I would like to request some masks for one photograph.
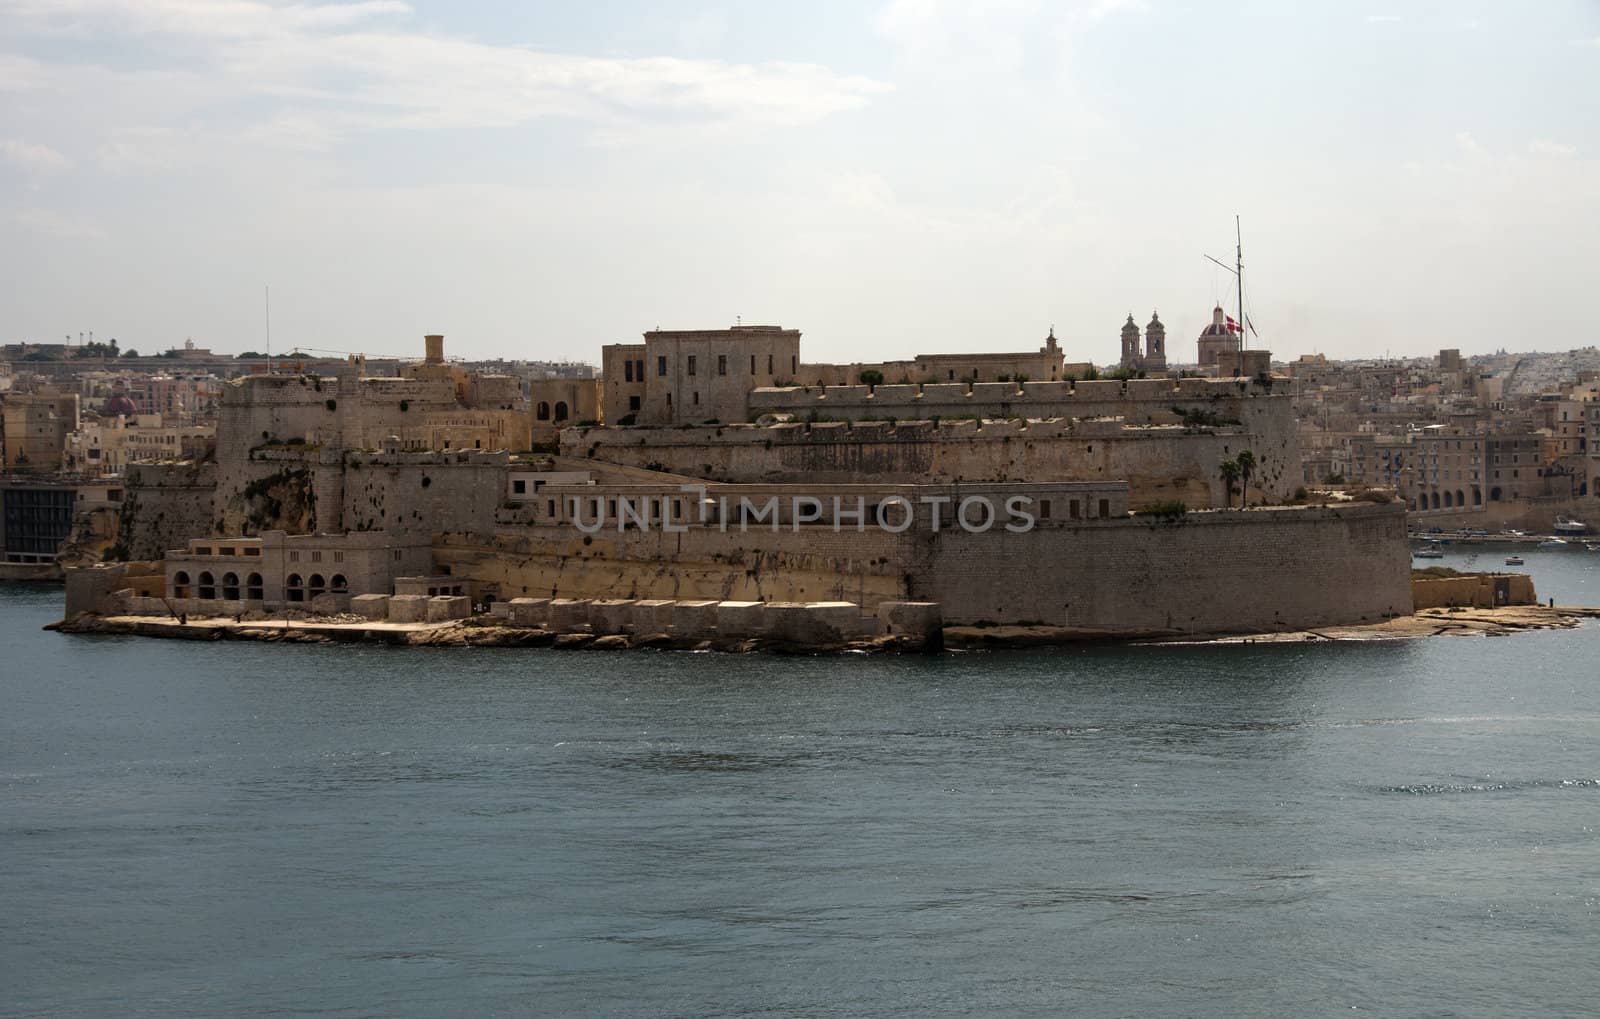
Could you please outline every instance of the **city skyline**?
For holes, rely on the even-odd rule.
[[[774,323],[801,330],[820,359],[1033,347],[1051,327],[1072,356],[1112,363],[1122,317],[1161,311],[1174,361],[1189,361],[1214,301],[1232,307],[1233,279],[1201,256],[1232,260],[1234,214],[1244,216],[1247,302],[1267,347],[1282,360],[1316,351],[1338,358],[1587,346],[1585,275],[1600,249],[1590,227],[1600,213],[1594,120],[1579,99],[1600,85],[1600,16],[1591,4],[1551,4],[1529,19],[1483,4],[1324,5],[1287,14],[1249,3],[1193,12],[1155,1],[980,6],[922,0],[773,7],[706,5],[684,14],[626,2],[580,12],[500,12],[491,5],[376,2],[288,6],[227,0],[176,0],[156,5],[72,0],[0,4],[0,213],[13,239],[0,264],[15,294],[0,314],[0,341],[56,342],[84,331],[142,350],[194,342],[227,353],[266,343],[263,287],[272,286],[272,347],[403,352],[420,332],[444,331],[465,358],[579,359],[650,329]]]

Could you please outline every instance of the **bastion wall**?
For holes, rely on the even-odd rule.
[[[1193,508],[1222,507],[1227,499],[1218,463],[1250,448],[1259,463],[1251,491],[1278,501],[1290,495],[1297,480],[1298,452],[1293,428],[1249,430],[1241,426],[1209,428],[1166,424],[1130,426],[1119,420],[1053,420],[922,421],[706,426],[666,429],[593,428],[564,430],[561,435],[562,453],[736,483],[786,482],[831,484],[865,479],[885,483],[1128,481],[1134,506],[1179,499]]]

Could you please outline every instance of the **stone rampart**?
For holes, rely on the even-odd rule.
[[[1490,608],[1506,605],[1536,605],[1538,600],[1532,578],[1524,574],[1474,574],[1460,577],[1417,579],[1412,581],[1413,602],[1415,609],[1450,607]]]

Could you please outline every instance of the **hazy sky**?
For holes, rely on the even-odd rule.
[[[1600,244],[1600,2],[1250,2],[965,0],[503,3],[476,0],[281,4],[248,0],[0,0],[0,340],[54,340],[86,330],[150,352],[185,339],[229,353],[263,345],[263,285],[272,286],[272,346],[419,354],[423,332],[444,331],[451,355],[596,360],[601,343],[634,340],[643,330],[770,322],[803,330],[805,357],[820,360],[888,359],[923,352],[1036,348],[1052,323],[1072,359],[1115,360],[1121,320],[1160,309],[1173,358],[1193,361],[1195,336],[1233,282],[1201,255],[1232,261],[1234,214],[1243,215],[1249,303],[1266,345],[1280,356],[1559,349],[1595,343]]]

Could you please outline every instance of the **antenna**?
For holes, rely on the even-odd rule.
[[[267,362],[267,374],[271,374],[272,370],[270,336],[270,285],[264,286],[265,298],[265,351]]]

